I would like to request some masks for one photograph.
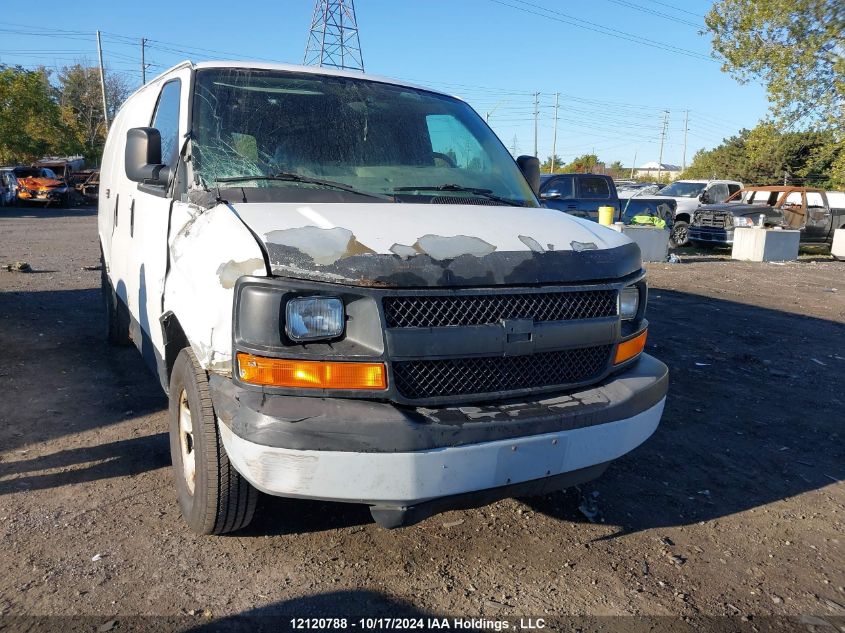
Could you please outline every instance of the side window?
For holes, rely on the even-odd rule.
[[[549,193],[558,193],[561,200],[569,200],[575,198],[574,185],[573,177],[559,177],[552,181],[548,190]]]
[[[806,194],[807,198],[807,206],[817,208],[824,208],[824,204],[821,193],[816,192],[809,192]]]
[[[585,177],[580,180],[580,197],[587,199],[606,199],[610,198],[610,192],[606,179],[595,177]]]
[[[178,79],[167,82],[162,88],[152,121],[152,126],[160,132],[162,147],[162,162],[168,166],[174,165],[178,157],[179,147],[179,126],[181,83]]]
[[[474,136],[459,120],[450,115],[427,115],[426,122],[436,165],[454,166],[459,168],[477,171],[485,171],[488,167],[486,160],[487,154],[483,150]]]
[[[722,203],[728,198],[728,187],[723,183],[716,183],[711,186],[708,191],[708,197],[712,203]]]
[[[733,195],[740,190],[740,186],[736,184],[728,184],[727,186],[728,188],[729,196]]]
[[[784,205],[792,205],[801,206],[803,201],[803,194],[798,191],[788,193],[784,201]]]

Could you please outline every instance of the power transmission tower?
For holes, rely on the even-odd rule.
[[[512,155],[517,158],[517,154],[519,146],[518,138],[516,134],[515,133],[512,140],[511,151]]]
[[[662,163],[664,143],[668,124],[669,110],[664,110],[664,119],[661,134],[660,147],[658,165],[658,178],[657,180],[658,184],[661,180],[662,172]]]
[[[364,63],[359,38],[359,31],[355,15],[354,0],[316,0],[311,26],[304,57],[304,65],[328,66],[342,69],[364,71]]]

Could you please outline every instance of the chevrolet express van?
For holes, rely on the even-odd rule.
[[[618,232],[542,206],[538,201],[539,169],[536,158],[514,159],[475,111],[459,99],[400,82],[322,68],[230,62],[193,64],[185,61],[130,95],[111,125],[102,162],[98,220],[108,338],[113,344],[135,344],[168,393],[171,454],[179,503],[186,522],[197,533],[218,534],[242,528],[253,518],[258,491],[273,495],[368,504],[377,523],[389,527],[411,524],[445,509],[476,506],[509,496],[540,494],[587,481],[647,439],[659,424],[667,389],[667,367],[645,353],[647,286],[637,246]]]

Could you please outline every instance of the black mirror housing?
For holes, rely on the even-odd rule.
[[[158,130],[150,127],[141,127],[128,129],[125,150],[125,170],[127,178],[135,182],[154,184],[165,184],[170,170],[161,161],[161,138]],[[164,177],[165,182],[161,182]]]
[[[519,167],[532,189],[536,196],[539,194],[540,184],[540,162],[538,158],[531,156],[524,155],[518,157],[516,161]]]

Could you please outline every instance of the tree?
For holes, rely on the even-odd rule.
[[[0,66],[0,163],[30,162],[45,155],[72,153],[79,151],[78,132],[70,112],[62,109],[56,101],[54,89],[50,86],[48,73],[43,70],[32,71],[17,67]]]
[[[85,147],[86,157],[96,162],[101,154],[107,132],[103,112],[99,68],[76,64],[72,66],[63,68],[58,77],[58,88],[61,104],[71,110],[81,132],[81,141]],[[128,85],[122,76],[106,72],[106,94],[109,112],[109,120],[113,120],[118,109],[130,92]]]
[[[593,169],[599,164],[599,158],[594,154],[585,154],[574,159],[570,164],[566,165],[563,169],[564,172],[581,173],[592,173]]]
[[[553,173],[558,172],[563,164],[562,160],[556,153],[554,157],[550,156],[542,163],[541,168],[541,173]]]
[[[845,50],[842,45],[845,34],[845,4],[840,0],[717,0],[706,17],[706,24],[713,38],[713,48],[723,61],[723,69],[743,82],[760,78],[766,86],[771,102],[775,122],[781,130],[801,128],[830,129],[833,133],[825,153],[837,156],[831,167],[832,178],[840,184],[845,184],[845,152],[840,151],[845,139]]]
[[[832,166],[845,150],[834,142],[834,133],[830,131],[781,132],[772,122],[764,122],[750,130],[744,129],[712,150],[702,150],[696,153],[689,167],[682,173],[682,178],[724,178],[738,180],[748,184],[777,184],[785,181],[790,184],[827,187],[836,185],[831,175]]]

